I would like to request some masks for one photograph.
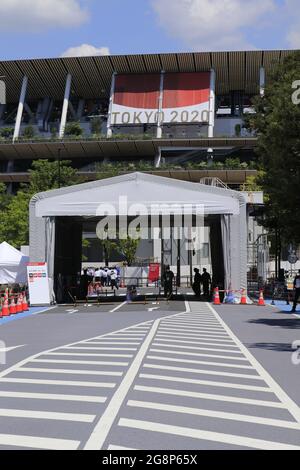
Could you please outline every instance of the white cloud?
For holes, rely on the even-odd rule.
[[[52,28],[68,27],[77,26],[85,22],[89,17],[87,10],[83,8],[80,0],[0,0],[0,27],[2,31],[19,32],[43,31]]]
[[[68,49],[61,54],[61,57],[72,57],[93,56],[97,56],[110,55],[110,53],[109,48],[104,46],[98,48],[92,45],[86,44],[81,44],[83,45],[68,48]]]
[[[158,16],[159,21],[169,34],[184,41],[191,48],[201,50],[239,50],[256,48],[248,42],[244,29],[249,28],[254,29],[264,20],[268,18],[268,14],[272,13],[276,8],[275,0],[253,0],[249,1],[241,0],[152,0],[153,7]]]

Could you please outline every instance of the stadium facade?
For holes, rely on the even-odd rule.
[[[257,174],[248,163],[256,160],[255,149],[258,137],[243,127],[243,114],[253,112],[252,99],[256,94],[263,94],[270,73],[292,51],[257,51],[153,54],[4,61],[0,61],[0,75],[6,86],[6,102],[0,105],[0,181],[5,182],[11,192],[15,192],[20,183],[30,180],[28,171],[35,159],[59,160],[68,159],[89,182],[97,178],[97,173],[108,163],[131,164],[133,169],[144,171],[143,165],[147,167],[147,172],[155,175],[241,190],[248,177]],[[254,245],[261,233],[250,216],[254,206],[262,203],[262,194],[245,194],[248,204],[248,242]],[[218,170],[213,162],[224,162],[228,159],[238,158],[242,164],[236,169],[220,165]],[[210,250],[208,245],[200,260],[209,264]]]

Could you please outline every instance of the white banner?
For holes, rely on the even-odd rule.
[[[48,272],[47,267],[47,263],[32,263],[27,266],[27,270],[29,291],[30,304],[31,306],[50,305],[50,294]]]

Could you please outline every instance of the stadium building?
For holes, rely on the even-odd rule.
[[[71,160],[72,164],[87,181],[93,181],[110,164],[121,164],[128,169],[188,182],[205,184],[223,189],[246,190],[247,177],[257,175],[253,163],[257,158],[255,151],[257,137],[243,126],[243,114],[253,112],[252,99],[256,94],[263,94],[270,73],[275,66],[283,61],[290,51],[272,51],[221,52],[156,54],[0,61],[0,74],[6,85],[6,103],[0,104],[0,181],[5,182],[10,192],[15,192],[21,183],[29,181],[29,169],[35,159]],[[253,217],[253,209],[263,203],[262,193],[244,193],[247,210],[248,271],[258,269],[258,259],[262,259],[259,276],[265,279],[267,245],[261,228],[257,227]],[[92,240],[87,254],[88,263],[99,261],[99,248],[88,222],[83,228],[84,236]],[[207,242],[193,264],[212,266],[212,244],[207,231]],[[140,258],[161,260],[166,254],[144,244],[137,250]],[[169,264],[176,265],[177,250],[167,247]],[[189,266],[186,258],[181,264]]]

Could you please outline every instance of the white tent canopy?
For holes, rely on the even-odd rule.
[[[136,215],[151,214],[154,207],[165,204],[168,212],[175,214],[171,207],[178,206],[177,213],[186,214],[187,207],[191,214],[197,213],[197,206],[201,205],[204,209],[204,215],[220,215],[222,230],[222,244],[224,257],[225,283],[225,288],[241,289],[247,286],[247,234],[246,201],[243,195],[239,192],[217,187],[208,186],[198,183],[192,183],[138,172],[37,194],[32,199],[30,205],[30,262],[48,262],[49,275],[52,279],[54,271],[55,235],[56,217],[101,217],[109,215],[116,215],[122,217],[124,209],[120,201],[126,199],[127,209],[133,207],[137,211]]]
[[[166,178],[137,172],[103,180],[39,194],[36,198],[35,213],[36,217],[67,216],[95,216],[119,214],[120,204],[124,203],[124,199],[119,199],[126,197],[126,203],[129,208],[138,203],[140,213],[146,210],[149,215],[157,205],[166,204],[172,211],[176,205],[181,208],[190,204],[190,211],[195,213],[195,204],[203,205],[206,214],[239,214],[239,201],[235,192],[209,186]]]
[[[13,247],[6,242],[0,243],[0,284],[27,283],[27,265],[29,261],[29,258]]]

